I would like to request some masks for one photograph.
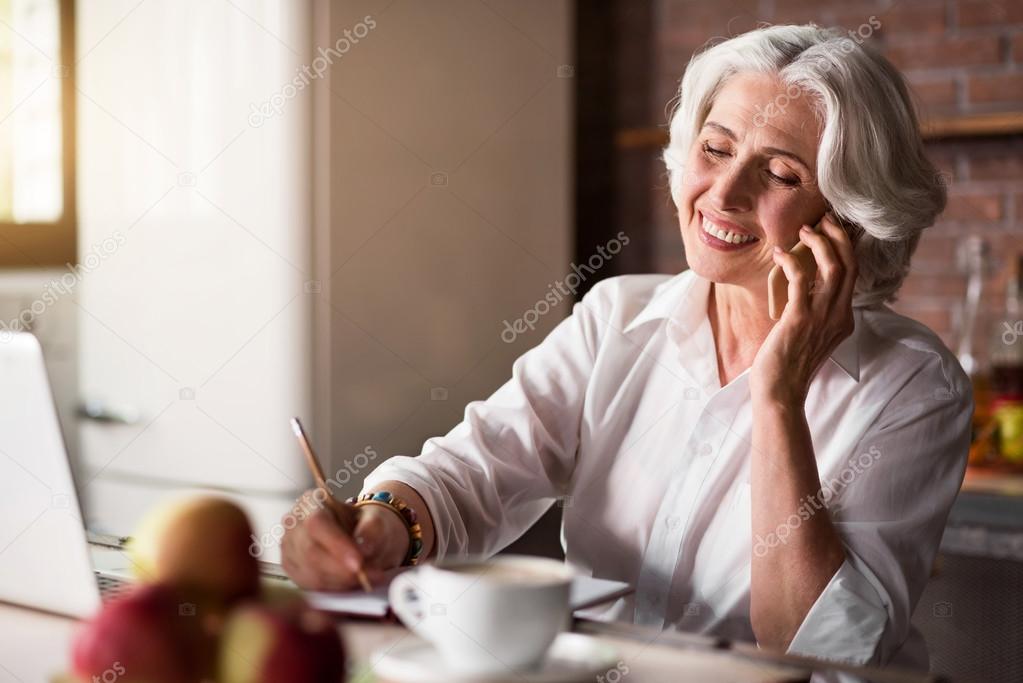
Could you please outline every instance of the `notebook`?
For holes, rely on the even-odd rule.
[[[360,590],[347,592],[321,592],[307,591],[305,594],[308,601],[313,607],[324,611],[358,616],[383,618],[387,615],[389,608],[387,593],[389,585],[383,585],[368,593]],[[573,611],[584,609],[616,599],[633,591],[632,587],[627,583],[619,581],[585,576],[578,576],[573,579],[570,591],[570,604]]]

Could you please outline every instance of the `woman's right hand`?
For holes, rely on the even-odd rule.
[[[338,501],[327,502],[313,489],[304,493],[291,513],[287,513],[282,520],[286,531],[282,541],[282,565],[289,577],[302,588],[310,590],[341,591],[350,590],[360,586],[356,572],[361,568],[372,585],[383,583],[387,571],[400,566],[408,550],[409,534],[403,522],[395,512],[378,505],[363,505],[352,511],[356,524],[351,535],[343,528],[330,506],[334,505],[352,507]],[[310,514],[299,517],[294,510],[312,510]]]

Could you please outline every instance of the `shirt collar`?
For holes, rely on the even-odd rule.
[[[669,320],[682,329],[696,330],[702,318],[706,318],[706,304],[710,286],[710,282],[689,269],[657,286],[644,307],[624,329],[625,334],[648,322]],[[830,359],[855,381],[859,382],[859,334],[862,327],[862,312],[860,308],[854,308],[854,331],[838,345],[830,355]]]

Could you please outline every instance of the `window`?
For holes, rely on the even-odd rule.
[[[0,0],[0,266],[21,266],[28,267],[62,265],[75,260],[73,130],[73,89],[72,3],[59,0]]]

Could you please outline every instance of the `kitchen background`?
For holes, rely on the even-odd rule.
[[[624,230],[631,243],[581,284],[579,295],[600,278],[635,272],[678,272],[686,263],[659,153],[672,100],[688,59],[703,45],[768,23],[809,22],[845,28],[884,51],[903,70],[918,98],[928,149],[950,190],[947,211],[923,237],[896,308],[936,330],[975,376],[978,400],[974,462],[949,523],[941,556],[915,618],[931,645],[933,670],[966,680],[1023,681],[1021,602],[1023,583],[1023,313],[1019,309],[1020,254],[1023,250],[1023,3],[1018,0],[448,0],[425,3],[418,0],[0,0],[0,321],[31,328],[43,342],[89,525],[97,533],[124,535],[153,500],[196,488],[215,489],[244,503],[258,529],[270,529],[309,481],[286,419],[303,415],[323,457],[353,495],[369,465],[356,454],[415,454],[424,440],[454,426],[469,400],[484,398],[507,378],[513,359],[538,342],[571,308],[563,299],[522,335],[502,336],[506,325],[535,307],[554,283]],[[556,506],[511,549],[557,556],[560,507]],[[0,525],[0,549],[23,530]],[[25,480],[0,482],[1,487],[34,487],[27,462]],[[40,506],[59,507],[58,496],[39,490]]]

